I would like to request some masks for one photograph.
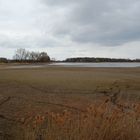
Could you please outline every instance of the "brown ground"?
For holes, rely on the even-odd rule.
[[[17,121],[18,118],[25,119],[30,113],[35,114],[39,114],[50,111],[56,112],[61,111],[65,109],[69,110],[73,112],[79,111],[80,112],[85,110],[85,108],[100,98],[109,98],[113,104],[116,104],[119,99],[126,100],[132,102],[140,102],[140,68],[74,68],[52,67],[41,68],[29,69],[5,69],[6,66],[0,65],[0,133],[6,132],[10,132],[10,126]]]

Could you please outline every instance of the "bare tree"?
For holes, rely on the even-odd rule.
[[[24,61],[28,59],[29,52],[22,48],[18,49],[17,49],[13,58],[16,60]]]
[[[24,61],[29,62],[49,62],[50,60],[50,58],[46,52],[40,52],[42,53],[31,51],[33,52],[30,52],[24,49],[20,48],[21,49],[17,49],[13,58],[14,60],[22,62],[22,61],[26,62]]]
[[[29,60],[32,61],[37,61],[39,56],[39,52],[33,52],[33,51],[29,53]]]
[[[50,61],[50,58],[46,52],[42,52],[39,54],[38,61],[42,62],[46,62]]]

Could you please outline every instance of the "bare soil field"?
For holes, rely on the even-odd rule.
[[[108,136],[112,129],[112,136],[110,140],[119,140],[125,139],[129,140],[130,136],[127,139],[128,134],[132,133],[131,140],[139,140],[140,116],[139,108],[140,100],[140,68],[67,68],[50,66],[45,68],[17,69],[7,69],[5,65],[0,65],[0,140],[8,139],[9,140],[94,140],[93,137],[97,140],[109,140]],[[125,129],[123,124],[131,129],[126,131],[119,137],[116,136]],[[122,115],[122,119],[118,117],[118,113]],[[105,118],[109,118],[108,122],[104,122]],[[117,125],[121,126],[122,123],[123,128],[119,129]],[[88,118],[86,124],[84,118]],[[92,130],[96,126],[98,130]],[[121,120],[116,123],[116,119]],[[130,121],[132,124],[125,123]],[[62,125],[60,128],[59,121]],[[104,121],[101,125],[98,124]],[[109,128],[104,130],[107,126]],[[92,133],[97,131],[99,133]],[[130,115],[135,114],[133,117]],[[111,119],[116,116],[117,118]],[[92,123],[94,121],[97,123]],[[105,127],[100,128],[101,126]]]

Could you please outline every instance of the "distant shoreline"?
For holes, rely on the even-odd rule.
[[[72,58],[67,58],[64,60],[57,60],[49,59],[49,61],[42,61],[25,59],[21,60],[16,60],[4,58],[0,58],[0,64],[6,64],[4,63],[13,64],[44,64],[48,63],[46,64],[55,63],[64,63],[62,62],[68,63],[72,63],[70,62],[75,63],[103,63],[103,62],[107,63],[108,62],[119,63],[123,62],[122,63],[130,62],[128,63],[132,62],[130,63],[136,62],[140,62],[140,58],[135,59],[117,58],[110,58],[94,57],[76,57]]]
[[[11,64],[13,63],[5,64],[0,64],[0,69],[20,69],[24,68],[26,69],[31,68],[35,69],[33,68],[46,68],[53,67],[58,68],[56,67],[60,68],[58,67],[65,68],[140,68],[140,62],[102,62],[96,63],[92,62],[88,63],[89,62],[84,63],[80,62],[81,63],[76,62],[72,63],[72,62],[55,62],[51,63],[29,63],[31,64],[27,63],[15,63]]]
[[[68,58],[62,62],[84,62],[84,63],[88,62],[88,63],[92,62],[96,63],[105,62],[140,62],[140,59],[132,59],[118,58],[106,58],[92,57],[78,57],[74,58]]]

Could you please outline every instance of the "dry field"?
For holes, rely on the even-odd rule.
[[[7,69],[5,65],[0,65],[0,140],[140,140],[140,68],[72,68],[54,67],[22,69]]]

